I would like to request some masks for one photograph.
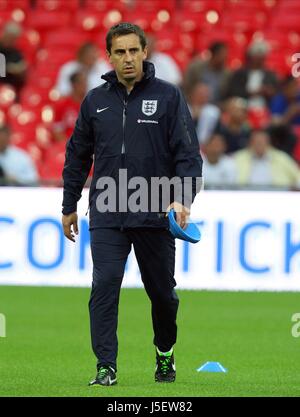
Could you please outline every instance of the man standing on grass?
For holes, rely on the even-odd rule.
[[[62,222],[65,236],[73,242],[78,233],[77,214],[77,204],[94,160],[94,172],[89,195],[91,248],[93,264],[93,281],[89,305],[92,345],[97,361],[97,376],[89,385],[116,385],[118,340],[117,330],[119,295],[127,258],[133,244],[143,283],[152,305],[152,318],[156,351],[155,382],[174,382],[176,376],[173,349],[177,334],[176,318],[179,300],[174,289],[175,244],[174,239],[168,229],[168,221],[166,214],[171,208],[175,208],[177,223],[184,228],[187,224],[190,207],[199,188],[199,180],[202,174],[202,161],[198,148],[198,141],[186,103],[177,87],[155,77],[154,65],[146,61],[147,51],[145,34],[138,26],[128,23],[121,23],[111,28],[106,37],[107,54],[114,70],[102,76],[106,83],[90,91],[84,100],[72,135],[67,145],[66,158],[63,174],[64,182],[63,213]],[[174,178],[182,185],[186,177],[191,180],[191,194],[186,198],[186,192],[176,191],[175,184],[168,206],[162,209],[161,197],[151,195],[152,199],[160,201],[159,210],[136,210],[124,209],[124,195],[126,203],[135,196],[129,182],[139,177],[148,186],[153,178]],[[103,191],[103,180],[112,181],[114,186],[107,192],[108,187]],[[125,173],[127,184],[123,184]],[[101,198],[107,196],[106,202]]]

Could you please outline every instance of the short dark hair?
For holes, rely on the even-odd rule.
[[[106,48],[109,53],[111,53],[112,41],[113,38],[116,37],[131,34],[135,34],[139,37],[142,48],[144,50],[147,44],[146,36],[143,30],[137,25],[127,22],[123,22],[118,24],[111,27],[106,36]]]
[[[10,134],[11,133],[11,129],[9,125],[5,124],[1,125],[0,126],[0,133]]]
[[[73,86],[78,80],[79,80],[82,75],[85,75],[85,72],[83,71],[77,71],[73,73],[72,73],[70,77],[69,78],[70,81]]]
[[[211,133],[211,134],[207,139],[206,144],[207,144],[211,142],[216,138],[217,138],[221,139],[224,143],[226,146],[226,140],[224,136],[221,131],[216,130],[215,131]]]
[[[214,55],[218,53],[220,51],[224,49],[227,49],[227,46],[225,42],[220,41],[216,41],[211,44],[210,43],[209,49],[212,55]]]
[[[93,48],[97,48],[97,44],[91,41],[87,41],[82,44],[77,51],[77,60],[79,60],[80,61],[85,53],[89,50]]]

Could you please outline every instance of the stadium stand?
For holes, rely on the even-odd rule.
[[[266,62],[267,67],[276,72],[280,79],[291,73],[292,55],[300,50],[300,2],[292,0],[106,0],[0,0],[0,32],[7,22],[15,20],[22,28],[22,33],[17,45],[25,57],[28,67],[26,84],[18,98],[13,88],[0,81],[0,122],[10,124],[13,133],[12,138],[14,144],[28,151],[36,162],[43,181],[56,179],[60,179],[61,163],[55,163],[61,160],[63,149],[57,150],[51,135],[51,124],[53,120],[53,105],[60,97],[54,87],[60,67],[66,62],[74,58],[78,46],[87,41],[95,41],[101,50],[101,57],[105,58],[105,33],[110,26],[124,20],[139,24],[144,30],[154,34],[157,40],[157,50],[169,54],[176,62],[183,74],[193,58],[199,56],[203,59],[208,58],[208,47],[215,41],[224,41],[228,47],[228,69],[235,70],[243,65],[246,50],[253,41],[264,39],[271,47]],[[269,120],[268,109],[251,109],[249,117],[254,127],[262,126]],[[299,130],[294,132],[298,138],[294,158],[299,161],[300,135]]]

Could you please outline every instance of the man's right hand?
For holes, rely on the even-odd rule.
[[[63,215],[62,218],[62,223],[64,234],[68,239],[74,242],[75,242],[75,235],[78,235],[78,216],[76,212],[67,215]]]

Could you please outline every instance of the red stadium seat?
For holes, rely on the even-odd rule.
[[[276,7],[278,0],[226,0],[226,10],[232,11],[233,10],[238,10],[242,12],[249,11],[250,13],[252,12],[259,11],[270,12]]]
[[[276,11],[279,13],[285,13],[287,12],[292,13],[296,12],[300,13],[300,3],[296,0],[285,0],[283,1],[281,0],[277,2],[277,4]]]
[[[10,111],[8,115],[10,120],[10,122],[16,129],[17,130],[23,129],[27,130],[35,127],[36,123],[40,121],[41,120],[40,113],[35,111],[31,108],[26,107],[19,105],[16,106],[18,107],[17,111],[13,111],[15,106],[11,106],[13,107]],[[13,130],[15,130],[14,127]]]
[[[62,30],[53,31],[47,33],[44,39],[44,47],[47,49],[52,49],[56,48],[57,52],[58,51],[64,50],[66,55],[69,55],[68,50],[76,51],[84,42],[88,40],[88,36],[86,33],[74,30],[75,29],[60,29]]]
[[[0,3],[0,11],[12,11],[18,9],[20,9],[26,11],[30,8],[31,4],[30,0],[1,0]]]
[[[45,96],[43,96],[38,89],[36,89],[32,86],[25,86],[21,92],[20,103],[21,105],[34,108],[38,108],[42,105],[45,100]],[[48,94],[46,94],[46,99],[48,99]]]
[[[297,32],[299,31],[300,13],[300,12],[296,13],[290,14],[285,14],[283,13],[277,14],[271,19],[270,26],[272,28],[279,31],[284,30],[282,31],[290,30],[288,31],[294,30]]]
[[[93,33],[106,30],[114,24],[118,23],[122,20],[122,16],[120,12],[116,10],[110,10],[112,11],[102,13],[94,11],[80,11],[76,13],[75,20],[75,25],[80,31],[84,31],[88,33]]]
[[[55,86],[57,75],[60,67],[58,66],[51,68],[46,64],[44,65],[40,65],[37,67],[33,68],[29,74],[28,79],[27,86],[33,86],[40,89],[48,92],[49,93],[51,89]]]
[[[106,54],[105,55],[106,45],[106,31],[102,31],[104,32],[98,32],[94,34],[93,35],[91,38],[93,42],[97,45],[100,53],[100,58],[105,58]]]
[[[194,13],[190,11],[184,11],[182,12],[177,12],[174,17],[174,25],[178,27],[178,31],[179,30],[186,33],[187,32],[196,32],[194,33],[207,29],[208,27],[215,26],[212,24],[208,22],[206,13]]]
[[[228,0],[183,0],[181,9],[184,10],[194,13],[202,13],[210,10],[214,10],[220,13],[223,9],[226,3],[226,8]]]
[[[136,8],[145,13],[157,13],[162,10],[166,10],[170,12],[173,12],[176,8],[176,1],[174,0],[158,0],[160,1],[139,0],[136,5]]]
[[[64,164],[65,158],[65,151],[66,143],[61,142],[59,143],[52,143],[49,147],[45,155],[45,158],[43,164],[40,168],[40,172],[41,178],[56,181],[62,181],[62,172]]]
[[[55,70],[58,71],[61,66],[66,62],[75,59],[76,55],[75,48],[63,49],[57,49],[54,47],[50,48],[44,48],[40,50],[37,56],[36,63],[36,68],[45,68],[46,71],[49,70],[49,73]]]
[[[222,17],[221,24],[222,28],[230,31],[231,30],[245,32],[253,32],[264,29],[268,19],[266,14],[261,11],[257,13],[256,11],[252,12],[247,11],[243,12],[239,10],[227,10]]]
[[[33,143],[34,143],[35,131],[35,127],[31,127],[28,129],[24,128],[20,128],[10,124],[13,128],[11,141],[12,145],[16,146],[22,149],[27,150],[29,145]]]
[[[49,91],[50,90],[41,88],[35,85],[31,85],[29,84],[24,87],[21,91],[20,98],[20,103],[24,108],[31,109],[37,109],[37,111],[40,111],[44,105],[49,104],[50,100],[51,102],[51,97],[49,97]]]
[[[140,11],[135,10],[133,11],[127,12],[124,16],[122,20],[126,21],[130,21],[130,22],[139,26],[146,32],[151,31],[151,22],[148,15]],[[152,17],[153,19],[153,14]]]
[[[54,11],[50,13],[46,11],[41,10],[34,10],[29,13],[26,24],[27,24],[27,27],[33,28],[41,32],[45,32],[51,30],[67,27],[71,21],[72,16],[69,12],[61,11]]]
[[[51,126],[48,124],[43,123],[39,123],[37,126],[36,133],[35,141],[37,145],[42,151],[43,153],[43,158],[46,153],[48,149],[52,144],[52,137]]]
[[[144,11],[139,11],[137,10],[132,12],[127,11],[124,15],[124,21],[129,21],[140,26],[144,31],[149,32],[158,32],[165,29],[170,29],[172,26],[171,14],[167,10],[163,10],[145,13]]]
[[[285,51],[283,53],[279,51],[280,52],[274,53],[274,52],[268,55],[266,62],[266,66],[270,69],[276,72],[280,75],[283,76],[290,75],[291,73],[292,62],[291,61],[291,56],[293,55],[294,51],[289,51],[291,52]]]
[[[118,10],[122,13],[131,12],[140,12],[140,14],[147,13],[156,13],[162,10],[167,10],[171,12],[175,9],[176,4],[176,0],[156,0],[152,1],[148,0],[139,0],[131,5],[125,1],[115,0],[85,0],[84,7],[85,5],[85,9],[91,12],[108,12],[112,10]],[[131,21],[131,19],[128,20]]]
[[[40,36],[38,32],[32,29],[25,29],[22,33],[21,37],[18,39],[17,43],[17,47],[22,53],[25,57],[26,61],[30,63],[31,64],[34,62],[37,51],[40,45]]]
[[[159,51],[168,53],[169,51],[173,51],[177,48],[182,49],[189,54],[194,53],[195,47],[195,39],[192,33],[182,33],[175,30],[169,31],[164,30],[156,34],[156,47]]]
[[[169,53],[174,59],[180,68],[180,69],[183,73],[186,69],[191,58],[191,55],[186,51],[182,49],[176,48],[174,50],[169,52]]]
[[[20,105],[12,105],[8,113],[8,122],[12,129],[13,135],[12,139],[14,144],[24,149],[27,149],[30,143],[35,143],[36,126],[40,121],[40,113],[32,109],[26,108]]]
[[[80,9],[80,0],[36,0],[36,8],[40,10],[43,10],[48,12],[59,11],[76,11],[79,7]]]
[[[85,0],[84,4],[84,8],[89,11],[92,12],[108,12],[115,9],[120,11],[123,12],[127,10],[127,7],[125,2],[118,0]]]
[[[238,32],[225,30],[221,28],[217,27],[217,28],[206,31],[200,34],[196,38],[196,44],[195,46],[197,51],[200,52],[204,49],[207,49],[214,42],[224,42],[228,46],[229,52],[236,49],[241,50],[245,50],[246,46],[248,42],[248,37],[242,32]]]

